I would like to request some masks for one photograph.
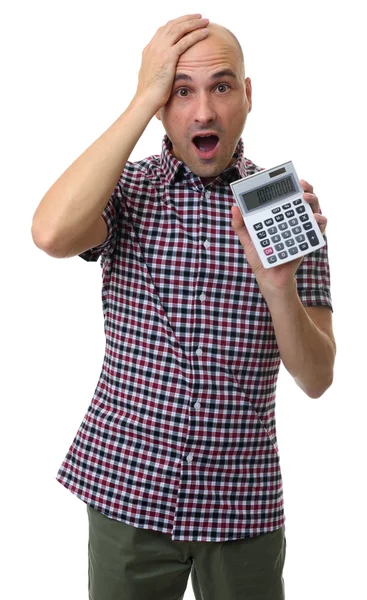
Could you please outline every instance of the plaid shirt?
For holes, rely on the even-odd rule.
[[[102,299],[106,344],[103,365],[93,398],[74,440],[57,474],[57,480],[83,501],[107,516],[136,527],[164,532],[174,540],[217,542],[255,536],[280,528],[284,522],[283,490],[276,433],[275,397],[280,358],[270,313],[236,234],[231,226],[233,198],[229,182],[262,170],[243,156],[243,141],[239,141],[235,154],[236,162],[207,186],[170,152],[171,143],[165,135],[161,154],[134,163],[128,162],[103,213],[108,229],[108,236],[104,243],[79,255],[86,261],[96,261],[101,256],[102,278]],[[299,296],[304,305],[331,305],[327,246],[305,257],[296,275]]]

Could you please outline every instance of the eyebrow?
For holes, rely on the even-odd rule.
[[[210,79],[215,80],[220,79],[224,77],[231,77],[237,79],[237,75],[236,74],[233,70],[229,69],[224,69],[222,70],[217,72],[212,75]],[[187,74],[183,73],[176,73],[174,80],[174,82],[179,81],[193,81],[192,77]]]

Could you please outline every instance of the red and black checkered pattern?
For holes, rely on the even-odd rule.
[[[164,137],[162,154],[134,163],[128,162],[103,214],[109,233],[103,244],[80,255],[86,261],[95,261],[101,256],[102,278],[102,300],[105,323],[106,345],[103,366],[91,404],[57,475],[57,480],[82,500],[109,517],[137,527],[166,532],[174,540],[199,541],[224,541],[253,536],[280,528],[284,524],[283,491],[276,432],[275,397],[280,358],[270,314],[231,222],[231,206],[235,203],[228,183],[261,170],[243,156],[243,141],[239,141],[235,154],[236,162],[205,189],[200,179],[172,155],[170,141]],[[328,258],[326,246],[305,257],[297,273],[298,292],[303,305],[331,305]]]

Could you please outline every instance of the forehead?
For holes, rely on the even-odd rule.
[[[195,44],[184,53],[180,57],[176,68],[176,72],[190,73],[191,76],[196,73],[205,74],[205,70],[209,76],[213,70],[224,69],[230,69],[240,76],[242,71],[242,63],[239,51],[229,37],[224,35],[212,35],[210,34],[207,39],[201,41]]]

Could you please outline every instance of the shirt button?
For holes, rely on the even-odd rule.
[[[193,454],[191,452],[186,458],[186,459],[188,463],[192,462],[193,458]]]
[[[206,296],[203,292],[200,296],[200,300],[203,302],[206,298]]]
[[[203,353],[202,349],[200,348],[199,347],[196,351],[196,354],[199,356],[201,356]]]
[[[199,409],[201,406],[200,402],[196,402],[194,406],[195,409]]]
[[[205,240],[204,245],[204,246],[206,249],[210,246],[210,242],[207,240]]]
[[[205,197],[208,199],[209,199],[211,194],[210,195],[210,191],[206,191],[205,193]]]

